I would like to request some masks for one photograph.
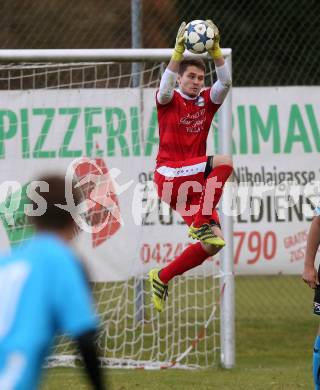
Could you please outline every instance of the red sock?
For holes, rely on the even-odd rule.
[[[203,248],[200,242],[192,245],[185,249],[181,255],[177,257],[167,266],[160,271],[159,277],[163,283],[167,284],[174,276],[180,275],[193,268],[199,265],[210,256]]]
[[[200,199],[199,210],[196,215],[192,226],[199,227],[206,223],[208,223],[213,211],[216,207],[221,197],[225,183],[232,172],[233,168],[229,165],[219,165],[214,167],[211,172],[208,176],[204,184],[204,188]],[[213,193],[213,199],[211,198]]]

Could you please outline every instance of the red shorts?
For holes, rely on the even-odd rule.
[[[180,214],[186,223],[190,226],[193,222],[195,215],[199,209],[200,199],[205,179],[204,175],[207,162],[209,156],[203,156],[182,161],[170,161],[163,163],[156,168],[154,175],[154,181],[157,187],[158,196]],[[212,216],[209,218],[219,225],[219,217],[217,211],[213,210]]]

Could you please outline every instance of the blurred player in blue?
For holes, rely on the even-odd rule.
[[[320,315],[320,286],[319,282],[320,266],[317,272],[315,264],[316,255],[320,245],[320,207],[315,208],[316,215],[313,220],[308,234],[306,252],[304,265],[304,269],[302,279],[315,291],[314,298],[314,314]],[[320,326],[316,337],[314,345],[313,362],[313,375],[315,387],[315,390],[320,390]]]
[[[49,184],[49,192],[42,192],[37,188],[38,195],[45,199],[47,205],[45,213],[31,220],[37,232],[32,239],[9,254],[0,258],[0,390],[30,390],[38,388],[43,363],[57,334],[66,333],[77,342],[90,381],[94,389],[105,389],[97,355],[95,340],[98,324],[88,283],[81,265],[75,254],[69,246],[76,230],[76,225],[70,213],[54,205],[65,204],[65,178],[58,176],[49,176],[38,179]],[[79,195],[75,193],[74,198],[76,202],[80,201]]]

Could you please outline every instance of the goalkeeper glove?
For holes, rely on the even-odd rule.
[[[184,36],[186,24],[187,23],[183,22],[182,23],[179,28],[176,39],[174,50],[171,58],[175,61],[181,61],[183,57],[183,54],[185,50],[185,38]]]
[[[209,49],[208,52],[209,54],[213,59],[214,60],[218,59],[222,57],[222,52],[219,44],[220,40],[220,35],[218,27],[214,24],[212,20],[206,20],[208,26],[212,28],[214,32],[214,43],[212,49]]]

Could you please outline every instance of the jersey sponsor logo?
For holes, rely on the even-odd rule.
[[[185,117],[180,118],[180,124],[185,125],[186,127],[186,131],[189,133],[199,133],[203,128],[205,120],[205,115],[206,109],[202,109],[192,114],[188,113]]]
[[[201,128],[199,127],[187,127],[187,129],[186,129],[188,133],[197,133],[201,132]]]

